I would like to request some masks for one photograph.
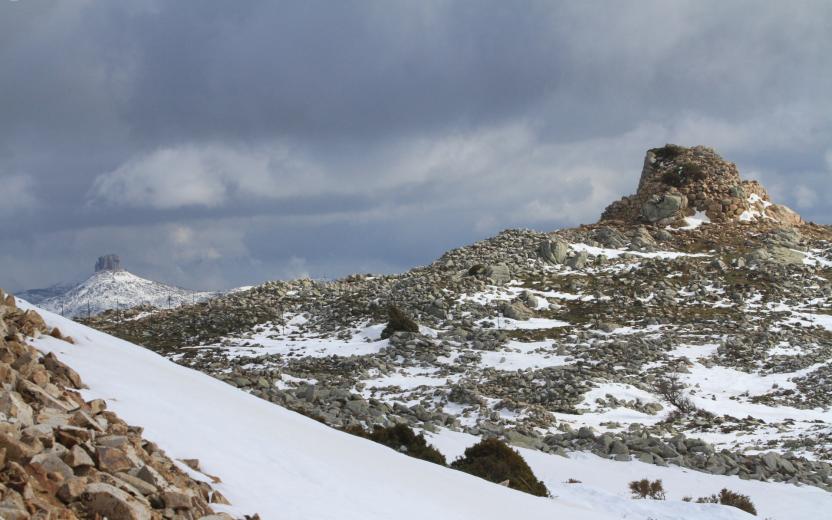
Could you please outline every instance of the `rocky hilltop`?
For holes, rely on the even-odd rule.
[[[118,271],[122,270],[120,256],[113,254],[110,254],[99,257],[95,265],[95,272],[97,273],[103,271]]]
[[[499,436],[513,444],[550,453],[588,451],[608,459],[684,468],[746,480],[798,483],[832,491],[832,345],[832,229],[804,221],[792,211],[772,203],[761,184],[741,180],[735,166],[708,149],[669,146],[648,151],[637,193],[611,205],[596,224],[549,232],[507,230],[492,238],[447,252],[431,264],[396,275],[356,275],[328,283],[310,280],[275,282],[194,305],[119,321],[111,311],[89,321],[91,325],[161,352],[178,363],[204,371],[232,385],[336,427],[407,424],[429,432],[451,431],[477,436]]]
[[[796,225],[802,222],[801,218],[788,207],[771,203],[766,191],[758,181],[742,180],[735,164],[725,160],[712,149],[702,146],[688,148],[670,144],[647,151],[636,194],[625,197],[607,207],[601,218],[602,222],[646,223],[658,225],[668,225],[700,212],[712,222],[749,221],[765,219],[784,225]]]
[[[209,503],[227,504],[225,498],[204,481],[194,480],[150,440],[144,439],[142,427],[129,425],[108,409],[103,399],[85,400],[80,393],[85,386],[79,375],[51,353],[44,355],[28,344],[28,340],[45,334],[72,344],[74,339],[65,336],[56,328],[47,326],[36,311],[18,309],[14,298],[0,290],[0,518],[5,520],[106,518],[129,520],[174,519],[231,519],[229,515],[215,513]],[[194,471],[198,470],[198,460],[187,461]]]
[[[91,316],[109,310],[121,311],[138,307],[148,313],[163,308],[170,308],[207,299],[216,296],[215,292],[194,291],[157,282],[137,276],[122,268],[120,258],[116,255],[105,255],[97,259],[94,274],[82,282],[69,286],[63,286],[59,293],[33,301],[42,308],[68,317]],[[55,292],[48,290],[35,290],[20,294],[24,299],[31,294],[37,297],[41,294]]]

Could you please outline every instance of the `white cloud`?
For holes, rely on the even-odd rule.
[[[99,176],[94,182],[91,193],[92,201],[159,209],[170,209],[189,206],[218,207],[232,200],[250,198],[284,198],[303,193],[308,190],[322,188],[319,175],[314,166],[299,159],[284,146],[264,147],[237,147],[213,144],[200,144],[160,149],[132,159],[113,171]]]
[[[23,175],[18,174],[16,175],[0,175],[0,187],[3,193],[2,201],[0,199],[0,215],[11,215],[17,212],[32,210],[38,202],[34,193],[31,176]]]

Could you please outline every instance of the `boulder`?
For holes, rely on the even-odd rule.
[[[621,328],[621,325],[613,322],[603,322],[598,325],[598,327],[601,331],[607,333],[613,333],[616,329]]]
[[[80,375],[74,370],[58,360],[54,353],[51,352],[43,357],[42,361],[47,370],[51,371],[60,376],[68,380],[72,387],[77,389],[84,388]]]
[[[577,269],[581,269],[585,267],[587,263],[588,259],[588,253],[585,251],[580,251],[572,256],[567,260],[567,264],[570,268]]]
[[[17,392],[0,389],[0,413],[4,414],[8,417],[15,417],[19,423],[26,426],[33,424],[33,409],[23,399]]]
[[[626,236],[612,227],[604,226],[595,230],[592,234],[593,239],[600,243],[603,247],[614,249],[620,249],[626,247],[628,241]]]
[[[57,493],[58,498],[62,500],[63,502],[68,503],[80,497],[85,489],[87,484],[86,479],[82,477],[69,477],[59,489]]]
[[[773,204],[766,209],[766,216],[786,226],[795,226],[803,223],[803,219],[797,213],[787,206],[779,204]]]
[[[92,459],[85,449],[80,446],[81,445],[75,444],[64,456],[64,461],[73,468],[84,467],[91,467],[95,465]]]
[[[0,451],[4,450],[5,452],[6,460],[20,460],[27,459],[36,454],[38,450],[29,446],[13,436],[10,432],[0,431]]]
[[[541,242],[538,248],[538,253],[544,261],[554,264],[563,264],[566,260],[569,249],[568,243],[558,238],[546,240]]]
[[[214,504],[227,505],[231,505],[227,498],[218,491],[214,490],[211,494],[210,499],[210,503]]]
[[[640,226],[631,234],[632,244],[635,248],[643,250],[653,250],[657,245],[656,241],[644,226]]]
[[[512,278],[509,267],[506,264],[503,263],[499,264],[486,266],[485,271],[485,276],[495,284],[500,285],[510,282]]]
[[[97,482],[88,484],[81,495],[81,499],[90,515],[97,515],[112,519],[135,520],[151,520],[152,516],[149,508],[136,498],[121,490],[109,484]]]
[[[122,471],[126,471],[132,468],[133,464],[124,451],[118,448],[114,448],[103,446],[99,446],[96,450],[96,454],[98,462],[98,468],[102,471],[110,473],[116,473]]]
[[[652,195],[644,204],[641,211],[643,218],[652,223],[675,220],[676,217],[680,216],[680,212],[687,207],[687,200],[685,196],[680,194],[668,194],[661,195]]]
[[[0,517],[4,520],[30,520],[31,516],[27,510],[25,502],[19,493],[9,488],[4,495],[3,499],[0,503]]]
[[[192,506],[192,501],[190,496],[175,490],[169,490],[162,493],[162,498],[166,508],[175,509],[190,509]]]
[[[789,248],[777,245],[771,245],[761,248],[757,248],[747,255],[746,260],[750,265],[757,265],[767,263],[782,265],[802,265],[805,255],[802,253]]]
[[[54,452],[47,453],[42,453],[34,456],[29,463],[39,465],[46,473],[56,473],[61,475],[65,481],[74,476],[73,470]]]
[[[533,311],[521,302],[515,302],[513,303],[505,302],[500,308],[501,313],[507,318],[522,321],[527,320],[533,316]]]
[[[545,445],[541,439],[513,430],[507,430],[504,435],[508,443],[522,448],[540,450]]]

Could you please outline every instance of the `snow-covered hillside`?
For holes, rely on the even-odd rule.
[[[76,339],[74,345],[45,336],[34,341],[35,346],[45,352],[53,352],[79,372],[89,386],[85,398],[105,398],[111,408],[126,420],[143,427],[146,437],[158,443],[173,458],[198,458],[204,471],[222,478],[218,487],[234,504],[226,509],[233,514],[258,512],[264,520],[279,518],[316,519],[504,519],[520,512],[527,519],[567,518],[572,519],[738,519],[751,517],[736,508],[682,502],[677,495],[666,501],[631,500],[624,492],[604,489],[618,479],[623,490],[634,471],[629,464],[603,464],[595,482],[588,477],[579,488],[560,482],[559,464],[573,464],[569,459],[542,454],[530,461],[556,497],[537,498],[440,466],[407,457],[385,447],[341,432],[227,385],[200,372],[181,367],[152,352],[41,310],[46,322]],[[820,509],[832,505],[821,490],[755,482],[757,504],[763,512],[786,496],[793,503],[810,500]],[[474,438],[450,437],[440,445],[447,450],[457,449]],[[682,469],[666,470],[676,472],[666,478],[684,483],[690,474]],[[697,481],[709,477],[703,474],[694,474]],[[22,308],[32,308],[23,301],[18,302]],[[770,489],[772,500],[768,500],[765,491]],[[722,484],[714,482],[714,492]]]
[[[127,271],[119,271],[103,270],[96,273],[80,284],[58,295],[46,299],[38,304],[42,308],[69,317],[84,317],[97,314],[110,309],[126,309],[144,305],[149,305],[160,308],[176,307],[182,305],[202,301],[217,294],[209,292],[197,292],[141,278]]]

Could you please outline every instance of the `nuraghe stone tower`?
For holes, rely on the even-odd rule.
[[[771,203],[765,188],[757,181],[742,180],[735,164],[725,160],[712,149],[700,145],[690,148],[669,144],[661,148],[652,149],[647,151],[636,194],[624,197],[607,207],[601,217],[601,221],[618,221],[628,223],[651,223],[657,225],[667,225],[697,213],[704,213],[714,223],[737,221],[767,220],[785,225],[794,225],[803,222],[798,214],[785,206]]]

